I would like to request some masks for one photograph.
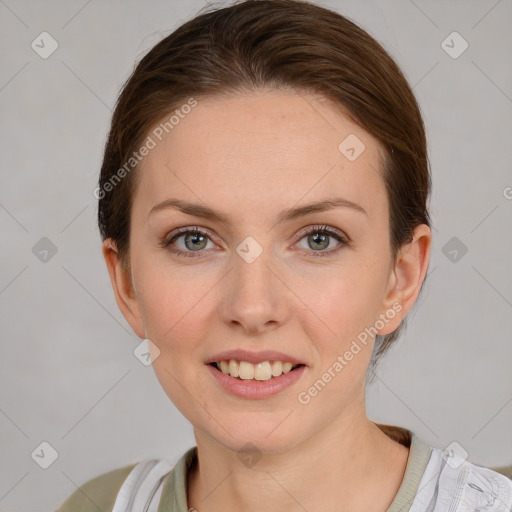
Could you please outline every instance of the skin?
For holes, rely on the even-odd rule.
[[[373,344],[373,339],[306,405],[297,400],[350,346],[353,340],[398,303],[402,309],[379,330],[380,335],[393,332],[414,304],[428,268],[432,233],[426,225],[417,226],[412,243],[403,246],[396,260],[392,259],[389,235],[388,202],[380,170],[382,150],[378,141],[325,99],[288,90],[267,89],[227,96],[204,98],[142,161],[131,214],[130,268],[124,271],[113,241],[104,241],[103,252],[119,308],[139,338],[149,338],[161,352],[152,364],[164,391],[193,426],[200,460],[188,477],[188,505],[200,512],[278,510],[385,511],[394,499],[404,475],[410,450],[389,438],[365,415],[365,382]],[[204,363],[218,352],[238,348],[254,351],[273,349],[299,357],[308,367],[296,384],[269,398],[253,400],[233,396],[217,385]],[[360,205],[367,213],[344,207],[314,213],[277,225],[276,218],[282,210],[320,201],[336,194]],[[170,207],[147,216],[153,206],[172,197],[208,206],[230,217],[228,224],[188,215]],[[197,226],[214,234],[194,252],[193,241],[185,246],[185,235],[175,241],[173,246],[198,257],[181,257],[158,245],[177,228]],[[302,235],[304,228],[326,225],[351,238],[348,246],[332,238],[318,248],[315,236]],[[338,149],[339,143],[354,133],[367,147],[352,163]],[[258,242],[264,252],[253,262],[248,264],[235,250],[248,235]],[[236,454],[249,441],[261,451],[261,458],[251,468],[243,464]]]

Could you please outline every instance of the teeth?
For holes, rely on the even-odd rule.
[[[272,361],[274,362],[267,361],[261,362],[255,365],[246,361],[237,361],[232,359],[228,361],[221,361],[220,363],[216,363],[218,369],[227,375],[244,380],[268,380],[273,377],[277,377],[284,373],[288,373],[293,368],[299,365],[294,365],[290,362]]]
[[[232,377],[239,377],[239,367],[238,363],[234,360],[230,360],[229,363],[228,367],[229,373]]]
[[[276,377],[282,374],[283,372],[283,363],[280,361],[274,361],[271,368],[272,376]]]
[[[255,375],[255,366],[249,362],[241,361],[239,364],[239,372],[238,376],[240,379],[247,380],[253,379]]]

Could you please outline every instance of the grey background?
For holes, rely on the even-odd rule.
[[[143,366],[131,353],[141,340],[134,335],[117,308],[102,255],[96,221],[95,188],[111,111],[119,91],[135,64],[149,48],[205,5],[205,1],[44,1],[0,0],[0,39],[3,50],[0,71],[1,174],[0,201],[1,254],[0,283],[1,343],[0,428],[2,452],[0,459],[0,511],[52,511],[83,482],[102,473],[149,456],[162,456],[174,463],[194,442],[191,426],[167,399],[151,368]],[[381,363],[377,381],[368,388],[368,412],[372,420],[411,428],[433,445],[445,447],[455,440],[469,453],[470,460],[486,465],[512,464],[512,374],[510,370],[512,313],[512,207],[511,136],[512,115],[511,0],[413,1],[329,1],[319,2],[352,18],[381,42],[403,68],[420,102],[428,132],[434,187],[431,208],[434,224],[434,239],[428,281],[409,319],[407,331]],[[49,58],[43,60],[30,46],[42,31],[48,31],[60,46]],[[60,454],[48,469],[42,469],[30,455],[45,440]],[[456,60],[446,53],[441,43],[456,30],[470,45]],[[43,263],[32,250],[46,236],[58,250]],[[453,260],[453,243],[458,244],[457,262]],[[461,258],[462,243],[468,250]]]

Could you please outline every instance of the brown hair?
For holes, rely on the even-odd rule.
[[[379,141],[384,151],[382,172],[389,204],[390,241],[392,256],[396,258],[399,248],[412,240],[413,229],[420,224],[430,224],[427,202],[430,193],[431,181],[423,120],[415,97],[399,67],[375,39],[344,16],[309,2],[300,0],[244,0],[224,8],[212,9],[212,5],[159,42],[142,58],[125,84],[117,101],[106,146],[99,181],[98,221],[102,239],[113,238],[125,268],[129,267],[129,239],[131,203],[137,181],[136,164],[132,157],[156,122],[193,98],[255,90],[263,87],[292,88],[297,91],[318,94],[330,100]],[[398,329],[385,336],[378,335],[372,357],[372,370],[380,357],[398,336],[404,321]],[[129,160],[134,172],[125,165]]]

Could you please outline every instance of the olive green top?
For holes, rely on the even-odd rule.
[[[396,495],[387,512],[408,512],[417,492],[419,484],[431,455],[432,448],[414,433],[404,428],[380,424],[376,424],[381,430],[394,440],[410,448],[410,452],[403,480]],[[88,481],[74,492],[60,507],[56,512],[111,512],[115,502],[118,491],[135,464],[108,472]],[[187,475],[190,467],[197,462],[197,445],[185,452],[176,464],[171,472],[165,477],[163,490],[157,512],[188,512],[186,496]]]

